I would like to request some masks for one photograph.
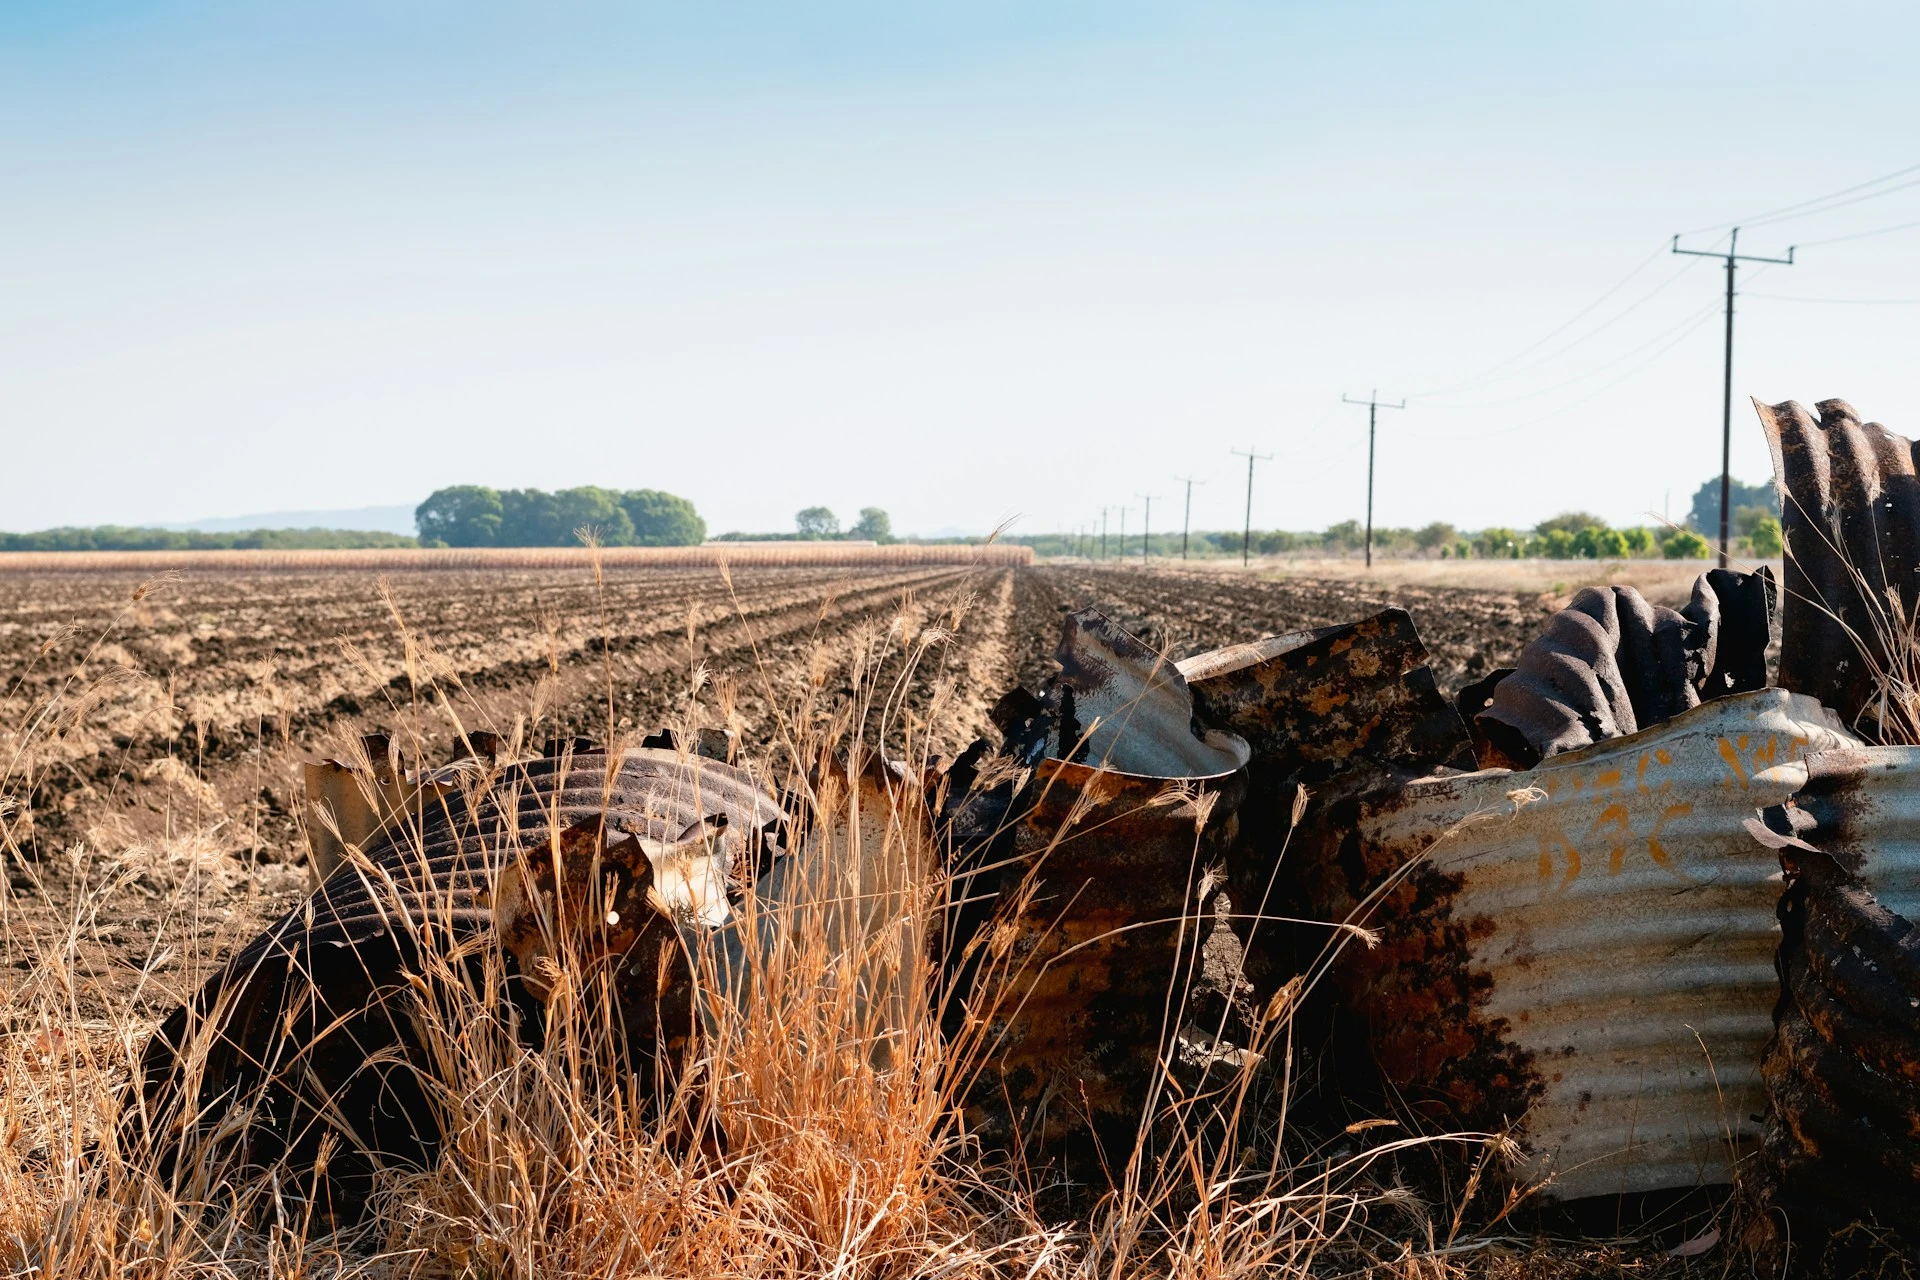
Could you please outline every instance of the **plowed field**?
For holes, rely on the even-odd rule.
[[[80,896],[74,886],[122,875],[108,919],[90,919],[80,954],[106,988],[140,982],[157,1010],[217,955],[296,900],[306,885],[298,767],[362,732],[388,729],[419,743],[429,762],[447,758],[459,724],[537,746],[552,736],[635,737],[682,718],[695,697],[699,719],[733,726],[745,754],[763,755],[783,737],[797,706],[828,717],[849,692],[847,672],[891,651],[889,678],[899,673],[902,637],[945,633],[904,686],[906,712],[937,750],[953,751],[987,728],[986,710],[1015,680],[1036,687],[1048,673],[1063,611],[1093,605],[1176,656],[1274,633],[1354,619],[1392,602],[1412,609],[1448,690],[1513,659],[1548,611],[1544,600],[1494,592],[1255,578],[1161,567],[1070,564],[1017,567],[928,566],[703,568],[479,569],[407,573],[384,580],[363,572],[190,572],[152,581],[124,571],[0,573],[0,667],[9,695],[0,713],[0,759],[12,759],[6,791],[16,799],[13,912],[59,919]],[[160,895],[169,876],[197,876],[204,908],[194,936],[158,949],[141,894]]]

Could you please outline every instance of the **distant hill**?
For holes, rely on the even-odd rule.
[[[393,533],[410,537],[415,534],[414,505],[325,510],[283,511],[204,519],[189,523],[157,524],[150,526],[174,531],[210,532],[232,532],[274,529],[320,529]]]

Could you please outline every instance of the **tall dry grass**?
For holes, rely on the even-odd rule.
[[[203,832],[187,830],[155,847],[73,850],[60,911],[24,909],[37,892],[35,852],[7,838],[9,880],[0,900],[5,955],[26,977],[7,988],[0,1056],[0,1262],[11,1275],[111,1278],[177,1276],[587,1277],[591,1276],[1070,1277],[1299,1275],[1319,1269],[1441,1275],[1478,1247],[1455,1205],[1430,1206],[1391,1179],[1391,1158],[1413,1139],[1364,1149],[1303,1149],[1285,1130],[1296,986],[1268,1006],[1241,1065],[1198,1094],[1165,1072],[1142,1127],[1169,1136],[1067,1197],[1048,1165],[982,1150],[968,1128],[966,1089],[987,1067],[983,1015],[1005,991],[969,992],[975,1013],[958,1035],[942,1035],[941,1016],[956,995],[919,941],[939,935],[952,885],[924,856],[925,830],[909,790],[893,791],[880,812],[860,762],[885,751],[914,772],[926,766],[923,726],[956,699],[948,640],[965,624],[964,609],[930,618],[909,599],[896,620],[818,662],[808,690],[783,714],[775,750],[758,768],[796,807],[793,879],[807,891],[746,908],[733,951],[711,938],[688,941],[701,1033],[675,1070],[639,1072],[620,1031],[610,973],[588,954],[556,953],[541,1049],[531,1049],[503,1011],[506,975],[498,947],[458,956],[425,940],[410,1018],[431,1061],[444,1150],[430,1168],[384,1171],[365,1221],[339,1228],[296,1192],[290,1170],[240,1168],[224,1143],[249,1116],[235,1104],[165,1168],[144,1152],[126,1090],[152,1022],[140,999],[169,948],[192,946],[216,850]],[[512,725],[485,725],[457,677],[400,617],[414,696],[391,707],[388,727],[418,743],[431,716],[532,741],[543,715],[537,706]],[[134,876],[163,897],[147,969],[131,987],[102,985],[84,957]],[[726,722],[730,694],[689,657],[680,727]],[[27,726],[53,714],[39,705],[9,708]],[[185,1057],[204,1063],[210,1032],[201,1027]],[[1502,1152],[1500,1139],[1466,1138],[1489,1160]],[[854,693],[829,696],[836,664]],[[1254,1098],[1280,1098],[1255,1122]]]

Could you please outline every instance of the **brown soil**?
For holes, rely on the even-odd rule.
[[[0,986],[29,980],[39,963],[22,939],[81,931],[79,957],[102,994],[138,991],[156,1016],[233,946],[298,900],[307,886],[298,767],[368,730],[389,730],[430,763],[450,756],[457,722],[537,746],[558,735],[627,740],[687,719],[735,728],[743,752],[764,759],[792,731],[782,718],[809,700],[823,717],[854,693],[849,672],[877,665],[883,692],[904,668],[905,640],[931,626],[952,636],[929,649],[894,720],[949,754],[986,729],[986,708],[1015,681],[1035,688],[1049,675],[1062,612],[1092,605],[1179,657],[1205,648],[1358,618],[1392,602],[1412,609],[1449,690],[1513,659],[1547,611],[1540,598],[1430,586],[1370,589],[1342,581],[1267,581],[1170,567],[1065,565],[1030,567],[739,568],[729,580],[711,568],[578,571],[491,569],[402,574],[386,582],[357,572],[182,573],[152,583],[123,572],[0,574],[0,759],[16,760],[1,791],[17,800],[6,919],[10,970],[0,970]],[[105,914],[73,919],[80,886],[118,877]],[[163,924],[158,904],[186,883],[201,906],[188,923]]]

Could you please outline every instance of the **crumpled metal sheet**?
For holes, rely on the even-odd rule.
[[[1364,769],[1372,778],[1392,771],[1411,778],[1443,767],[1475,769],[1468,733],[1454,708],[1439,691],[1411,614],[1395,607],[1358,622],[1275,637],[1207,652],[1179,662],[1178,668],[1192,692],[1196,713],[1204,723],[1234,732],[1248,741],[1257,772],[1277,782],[1296,782],[1317,788],[1336,776]]]
[[[1633,587],[1583,587],[1523,652],[1514,671],[1483,692],[1491,699],[1475,718],[1497,757],[1482,762],[1528,768],[1547,757],[1639,731],[1665,721],[1707,699],[1764,687],[1774,586],[1768,569],[1751,575],[1716,569],[1696,580],[1690,603],[1678,611],[1650,604]]]
[[[537,866],[556,840],[586,858],[596,850],[663,848],[684,842],[690,829],[724,815],[724,829],[710,835],[729,865],[750,856],[786,822],[770,794],[747,773],[701,758],[639,749],[612,761],[598,752],[514,763],[437,798],[417,823],[387,828],[360,857],[346,862],[309,898],[240,951],[154,1034],[144,1053],[137,1106],[127,1110],[138,1141],[156,1147],[163,1166],[215,1128],[229,1108],[258,1099],[257,1121],[222,1139],[228,1157],[255,1168],[281,1161],[298,1177],[311,1168],[325,1134],[352,1134],[326,1167],[324,1185],[307,1188],[353,1213],[376,1165],[425,1163],[441,1141],[431,1087],[422,1079],[433,1070],[408,1013],[414,997],[405,976],[427,950],[452,953],[495,927],[493,892],[506,867],[528,855],[538,888]],[[206,1045],[204,1064],[197,1071],[181,1054],[197,1042]],[[652,886],[672,897],[672,885],[656,875]]]
[[[1898,649],[1910,643],[1916,608],[1920,608],[1920,486],[1913,442],[1877,423],[1864,423],[1845,400],[1819,401],[1817,418],[1796,402],[1755,406],[1772,452],[1785,546],[1779,684],[1817,698],[1862,732],[1875,736],[1881,690],[1878,674],[1910,665],[1909,657],[1889,653],[1889,639],[1899,637]],[[1898,719],[1911,729],[1919,712],[1902,710]]]
[[[1230,772],[1247,764],[1249,746],[1234,734],[1203,726],[1196,720],[1194,699],[1178,666],[1099,613],[1090,609],[1067,614],[1056,658],[1062,668],[1049,705],[1043,749],[1046,756],[1142,776],[1201,777]]]
[[[996,822],[1002,837],[982,842],[988,871],[960,870],[960,894],[977,908],[956,915],[947,950],[971,996],[965,1034],[978,1034],[984,1068],[970,1099],[971,1128],[988,1141],[1008,1143],[1094,1134],[1109,1158],[1123,1159],[1150,1117],[1163,1064],[1177,1036],[1187,982],[1196,956],[1209,868],[1221,862],[1237,831],[1236,811],[1245,795],[1249,747],[1238,735],[1200,725],[1186,681],[1175,665],[1103,616],[1091,610],[1068,615],[1058,655],[1063,671],[1045,700],[1011,696],[998,710],[1014,765],[1027,770]],[[988,811],[1013,779],[989,769],[970,753],[965,767],[981,781]],[[965,797],[949,811],[969,815]],[[995,821],[974,814],[976,827]]]
[[[305,763],[302,772],[307,809],[302,818],[314,887],[326,879],[345,860],[349,847],[364,851],[393,823],[421,823],[427,810],[460,785],[461,779],[496,763],[502,745],[498,734],[475,730],[455,745],[453,762],[438,769],[409,769],[387,733],[365,734],[347,760],[333,759]]]
[[[1768,811],[1765,824],[1750,824],[1763,845],[1778,849],[1789,883],[1781,905],[1780,1000],[1763,1067],[1769,1108],[1765,1148],[1778,1199],[1802,1239],[1859,1221],[1920,1235],[1920,927],[1920,747],[1871,747],[1821,754],[1807,761],[1808,781],[1789,803]]]
[[[1729,1181],[1728,1130],[1739,1148],[1758,1140],[1760,1050],[1771,1031],[1778,866],[1743,830],[1742,821],[1800,788],[1807,754],[1855,743],[1814,700],[1773,688],[1712,701],[1649,730],[1550,758],[1534,770],[1427,779],[1360,802],[1356,831],[1302,862],[1308,894],[1328,912],[1379,929],[1377,949],[1348,941],[1329,974],[1391,1088],[1441,1129],[1499,1129],[1512,1123],[1528,1155],[1519,1179],[1553,1178],[1544,1195],[1564,1199]]]

